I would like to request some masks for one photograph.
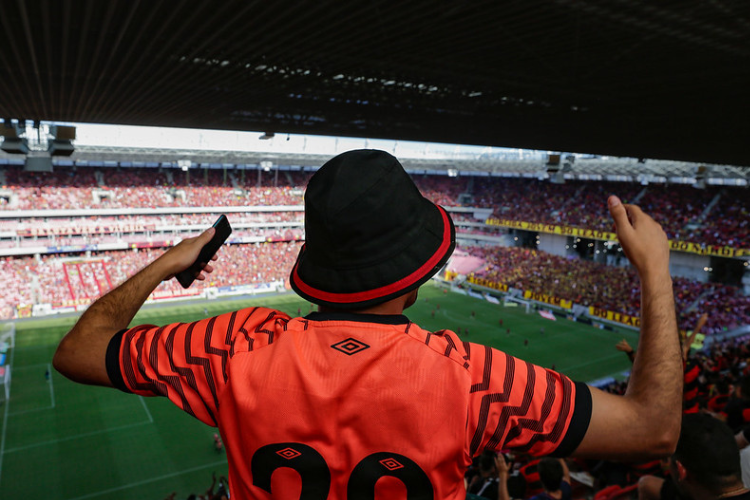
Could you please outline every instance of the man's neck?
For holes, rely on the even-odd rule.
[[[366,309],[348,310],[327,307],[322,305],[318,306],[318,312],[346,312],[356,314],[394,315],[401,315],[406,308],[413,304],[416,299],[416,291],[397,297],[391,300]]]

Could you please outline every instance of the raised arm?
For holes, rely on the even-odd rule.
[[[511,500],[510,497],[507,485],[509,474],[509,466],[502,453],[497,453],[495,457],[495,464],[498,475],[498,500]]]
[[[682,347],[682,357],[683,361],[686,361],[692,345],[697,335],[702,329],[705,325],[708,319],[708,313],[703,313],[698,320],[690,336],[686,338],[684,345]]]
[[[616,396],[591,387],[592,413],[589,427],[581,443],[574,453],[577,456],[587,456],[640,459],[666,456],[674,452],[680,431],[683,374],[671,278],[669,271],[669,250],[667,238],[660,225],[634,205],[623,205],[617,197],[611,196],[607,202],[615,222],[618,239],[626,255],[637,271],[641,282],[641,333],[627,390],[624,396]]]
[[[632,363],[634,360],[635,354],[635,350],[630,345],[627,340],[623,338],[615,345],[616,349],[626,354]]]
[[[117,332],[128,327],[137,312],[154,289],[164,280],[189,267],[196,260],[201,249],[211,238],[216,229],[210,228],[199,236],[183,240],[122,284],[98,299],[86,310],[74,326],[64,337],[56,350],[53,360],[53,365],[60,373],[74,381],[82,383],[107,386],[113,386],[106,371],[105,358],[109,342]],[[205,280],[205,274],[213,271],[212,265],[207,265],[196,279]]]

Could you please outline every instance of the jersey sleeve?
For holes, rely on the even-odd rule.
[[[579,445],[589,425],[591,414],[591,395],[587,384],[574,382],[564,375],[524,361],[492,348],[475,344],[466,346],[472,380],[470,395],[468,426],[469,451],[473,457],[484,449],[499,450],[512,449],[538,456],[544,455],[567,456]]]
[[[285,324],[289,317],[278,311],[261,308],[253,308],[233,312],[192,323],[179,323],[163,326],[141,325],[119,332],[110,342],[106,356],[107,371],[114,386],[124,391],[144,396],[165,396],[184,411],[209,425],[216,426],[220,394],[227,382],[227,365],[236,353],[256,349],[273,342],[273,336],[278,324]]]

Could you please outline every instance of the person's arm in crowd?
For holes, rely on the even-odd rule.
[[[510,500],[510,498],[507,485],[509,473],[509,466],[502,453],[498,453],[495,458],[495,464],[498,475],[498,500]]]
[[[627,340],[623,338],[615,345],[615,348],[620,351],[625,353],[628,357],[630,359],[631,363],[634,362],[635,356],[635,350],[630,345]]]
[[[571,480],[570,471],[566,460],[561,458],[562,459],[559,459],[561,463],[563,471],[563,481],[567,482],[570,486],[571,484]]]
[[[749,426],[745,426],[742,430],[735,435],[735,439],[737,443],[739,449],[741,450],[750,445],[750,424]]]
[[[610,212],[614,219],[618,238],[625,254],[637,271],[641,285],[641,329],[639,343],[626,393],[621,397],[591,387],[592,412],[588,430],[573,455],[604,458],[613,457],[619,459],[661,457],[673,454],[679,435],[681,422],[683,374],[671,278],[669,271],[669,248],[667,238],[660,225],[634,205],[623,205],[617,197],[611,196],[608,201]]]
[[[110,341],[117,332],[127,328],[137,312],[154,289],[163,281],[188,268],[198,257],[200,250],[213,236],[215,229],[210,228],[199,236],[186,239],[173,247],[122,284],[98,299],[86,310],[73,327],[63,338],[56,351],[53,360],[53,365],[61,374],[74,381],[82,383],[107,386],[112,386],[105,365],[106,352]],[[205,274],[213,272],[213,267],[208,263],[196,279],[205,280]]]
[[[682,348],[682,357],[683,361],[687,359],[688,354],[695,339],[697,335],[705,325],[707,321],[708,317],[708,313],[703,313],[700,317],[697,323],[689,337],[687,337],[685,342]]]

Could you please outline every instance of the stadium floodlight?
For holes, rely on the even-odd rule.
[[[268,172],[270,171],[273,165],[272,161],[267,160],[263,160],[259,164],[263,171]]]
[[[20,136],[18,127],[12,123],[11,119],[4,119],[4,126],[0,128],[0,134],[3,138],[2,146],[0,148],[7,153],[12,154],[27,154],[29,151],[28,143],[26,139],[21,137]]]
[[[177,164],[181,169],[182,171],[187,172],[189,168],[190,168],[192,164],[191,160],[178,160]]]
[[[55,137],[49,142],[48,151],[52,156],[71,156],[75,150],[72,141],[76,139],[76,128],[71,126],[53,125],[49,127],[49,133]]]
[[[7,153],[12,154],[27,154],[29,151],[29,149],[25,139],[19,138],[13,138],[5,137],[0,148]]]
[[[458,177],[459,173],[457,169],[455,169],[449,168],[447,171],[448,177],[454,177],[452,178]]]

